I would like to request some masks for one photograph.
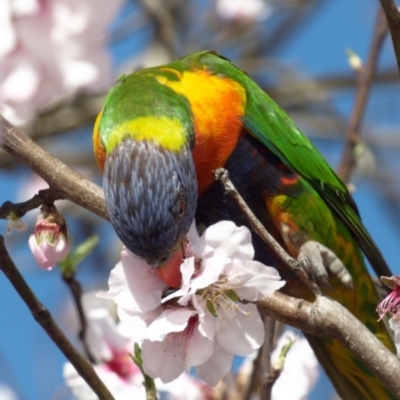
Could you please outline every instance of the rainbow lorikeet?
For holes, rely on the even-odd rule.
[[[248,225],[247,220],[224,193],[220,183],[215,181],[213,171],[220,167],[226,168],[233,183],[261,222],[293,257],[298,257],[301,246],[307,241],[316,241],[333,251],[346,267],[353,279],[354,289],[345,286],[338,276],[329,274],[330,289],[325,287],[324,292],[348,308],[383,342],[392,350],[393,345],[384,324],[377,321],[376,306],[380,300],[363,260],[362,251],[379,275],[392,275],[383,258],[361,221],[357,208],[346,187],[308,139],[278,105],[245,73],[228,60],[212,52],[197,52],[166,65],[143,70],[121,77],[109,93],[94,128],[94,150],[99,165],[104,174],[104,191],[110,219],[117,233],[127,248],[161,270],[173,258],[181,259],[180,246],[193,219],[207,226],[221,220],[232,220],[238,225]],[[339,342],[326,338],[308,336],[311,346],[343,399],[386,399],[395,398],[369,370]],[[287,282],[285,289],[289,294],[309,298],[309,293],[282,264],[257,235],[253,235],[256,258],[265,264],[275,266]]]

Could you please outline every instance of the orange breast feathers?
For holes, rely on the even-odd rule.
[[[235,148],[242,131],[242,117],[245,111],[246,95],[244,88],[238,83],[228,78],[212,75],[208,71],[202,70],[186,71],[180,75],[180,81],[169,81],[165,83],[177,92],[186,96],[191,104],[195,122],[196,138],[195,147],[192,152],[195,163],[199,189],[199,194],[210,185],[214,180],[213,170],[224,166],[229,156]]]

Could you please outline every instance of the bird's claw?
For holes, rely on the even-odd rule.
[[[328,289],[332,289],[329,280],[328,271],[337,277],[341,281],[343,285],[349,289],[353,289],[353,280],[349,272],[344,265],[334,252],[318,242],[310,240],[306,242],[300,247],[300,251],[297,260],[312,280],[320,283]]]

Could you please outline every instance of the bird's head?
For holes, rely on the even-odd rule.
[[[178,75],[159,69],[149,69],[121,77],[109,93],[104,106],[96,121],[93,135],[95,155],[100,167],[104,173],[103,183],[107,208],[111,222],[117,234],[128,249],[161,271],[170,260],[174,261],[178,272],[174,274],[180,279],[180,265],[183,257],[180,249],[194,217],[197,203],[197,181],[191,150],[195,143],[195,124],[190,102],[186,97],[176,92],[166,84],[171,79],[176,81]]]
[[[179,249],[194,218],[197,201],[197,183],[193,159],[189,148],[184,147],[179,151],[167,150],[155,142],[146,140],[136,141],[130,138],[126,138],[117,145],[106,157],[103,183],[106,203],[111,222],[121,240],[130,251],[143,258],[148,264],[157,267],[167,263]]]

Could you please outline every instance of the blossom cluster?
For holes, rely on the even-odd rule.
[[[159,377],[164,382],[171,382],[183,373],[195,368],[197,376],[211,386],[217,385],[218,381],[229,372],[234,355],[247,356],[262,345],[264,337],[263,324],[255,304],[247,303],[263,299],[282,287],[284,283],[275,269],[254,261],[254,251],[249,230],[244,227],[237,228],[233,222],[223,221],[208,228],[200,238],[194,223],[187,236],[188,241],[184,252],[186,257],[181,264],[182,285],[176,290],[168,287],[152,267],[126,249],[122,251],[121,260],[111,272],[108,292],[99,294],[116,302],[120,319],[130,330],[132,338],[141,345],[144,371],[152,377]]]
[[[397,351],[397,355],[400,359],[400,296],[400,277],[396,276],[386,277],[382,276],[381,279],[383,283],[387,286],[393,290],[378,306],[377,311],[381,320],[387,313],[391,314],[391,318],[389,320],[389,324],[390,328],[394,331],[394,339]]]
[[[111,1],[103,0],[54,0],[50,1],[40,0],[1,0],[0,5],[0,21],[2,29],[0,37],[0,113],[13,123],[19,125],[25,124],[34,117],[35,113],[55,102],[73,94],[78,90],[105,91],[110,87],[113,81],[111,61],[104,46],[106,30],[122,4],[122,0]]]

